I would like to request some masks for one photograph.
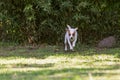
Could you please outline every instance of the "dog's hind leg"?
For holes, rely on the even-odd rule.
[[[64,42],[65,46],[65,51],[67,51],[67,42],[66,37]]]
[[[67,51],[67,42],[65,45],[65,51]]]

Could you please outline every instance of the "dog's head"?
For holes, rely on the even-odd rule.
[[[79,29],[77,28],[71,28],[71,26],[67,25],[67,29],[66,30],[68,33],[70,40],[73,41],[74,39],[74,35],[75,37],[76,31]]]

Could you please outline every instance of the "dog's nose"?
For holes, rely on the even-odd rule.
[[[73,37],[70,38],[73,39]]]

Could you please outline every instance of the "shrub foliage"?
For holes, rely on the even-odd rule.
[[[66,25],[67,24],[68,24],[74,27],[78,27],[79,38],[78,38],[80,43],[90,44],[94,44],[97,41],[107,36],[114,35],[120,36],[120,1],[118,0],[0,0],[0,40],[3,41],[10,41],[27,44],[27,43],[32,44],[37,43],[37,44],[41,43],[58,44],[59,42],[63,42]]]

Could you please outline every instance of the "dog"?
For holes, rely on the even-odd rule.
[[[78,32],[77,34],[77,32],[78,28],[71,28],[71,26],[67,25],[65,36],[64,42],[65,46],[64,50],[67,51],[68,49],[68,45],[69,43],[69,47],[71,51],[74,51],[74,49],[73,49],[75,46],[77,39]]]

